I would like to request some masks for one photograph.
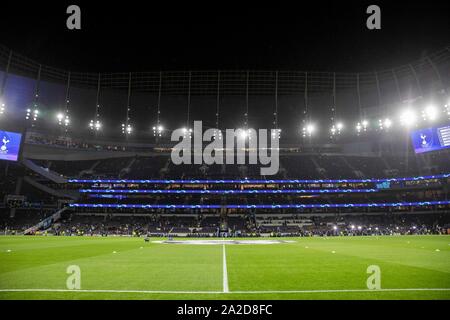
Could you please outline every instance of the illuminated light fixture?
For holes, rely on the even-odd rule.
[[[438,117],[438,110],[435,106],[431,105],[428,105],[422,112],[422,116],[424,120],[433,121],[437,119]]]
[[[316,130],[316,129],[314,125],[310,123],[311,124],[307,124],[303,129],[303,137],[311,137]]]
[[[131,125],[130,124],[124,125],[126,124],[122,124],[122,134],[124,134],[128,135],[132,133],[133,129]]]
[[[253,136],[252,131],[252,129],[247,129],[247,134],[248,140],[252,140]]]
[[[333,227],[333,230],[337,230],[337,226],[335,224]]]
[[[444,106],[446,110],[446,114],[447,114],[450,120],[450,104],[447,104]]]
[[[245,130],[241,130],[240,133],[240,138],[242,139],[246,139],[248,135],[248,132]]]
[[[363,120],[362,123],[363,130],[366,131],[368,126],[369,126],[369,122],[367,120]]]
[[[27,109],[26,112],[26,120],[30,120],[30,118],[33,122],[36,121],[39,115],[39,111],[38,109],[34,109],[33,112],[31,109]]]
[[[379,119],[378,121],[379,129],[382,130],[384,129],[384,124],[383,120]]]
[[[67,115],[65,118],[63,113],[58,113],[56,117],[59,125],[63,125],[63,124],[67,125],[71,122],[70,121],[68,117]]]
[[[337,130],[334,125],[333,125],[330,130],[330,132],[332,136],[336,135]]]
[[[366,120],[364,120],[362,121],[357,123],[356,128],[356,130],[358,134],[362,132],[362,131],[365,132],[367,131],[369,124],[370,123]]]
[[[4,114],[6,108],[5,103],[1,102],[0,103],[0,115]]]
[[[272,129],[271,132],[271,136],[272,138],[276,138],[277,137],[279,139],[281,135],[281,129]]]
[[[156,137],[161,137],[162,135],[162,133],[164,129],[162,125],[155,125],[157,126],[153,126],[153,135]]]
[[[412,110],[408,109],[402,112],[400,116],[400,124],[403,126],[409,127],[414,126],[417,120],[416,114]]]
[[[333,124],[330,130],[331,136],[339,135],[341,134],[341,130],[342,130],[344,126],[343,125],[341,122],[339,122],[335,125]]]
[[[366,132],[368,128],[369,124],[370,123],[366,120],[364,120],[362,121],[357,123],[356,128],[356,130],[358,134],[362,132]]]
[[[90,129],[93,130],[99,131],[101,129],[102,125],[100,121],[99,120],[93,121],[95,120],[91,120],[89,124]]]
[[[192,135],[192,131],[193,131],[190,127],[189,129],[187,128],[182,128],[182,131],[184,135],[184,137],[189,137],[190,139]]]
[[[216,129],[214,130],[213,139],[216,140],[222,140],[222,134],[221,130]]]
[[[358,226],[357,229],[360,230],[362,229],[362,226]]]
[[[351,229],[354,230],[355,229],[355,225],[351,225]]]
[[[384,121],[384,124],[385,128],[389,129],[392,125],[392,121],[390,119],[386,118]]]
[[[383,120],[379,119],[379,128],[380,130],[389,129],[392,127],[392,121],[389,119],[387,118]]]
[[[239,138],[243,140],[247,139],[250,140],[251,140],[253,135],[252,132],[254,130],[250,129],[238,129],[237,132]]]

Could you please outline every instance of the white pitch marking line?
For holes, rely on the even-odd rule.
[[[77,292],[84,293],[131,293],[154,294],[220,294],[224,292],[220,291],[169,291],[147,290],[119,290],[97,289],[99,290],[93,289],[34,289],[0,289],[0,292],[60,292],[64,293],[66,292],[79,293]]]
[[[285,290],[287,291],[282,290],[254,291],[234,291],[231,293],[238,294],[265,294],[278,293],[282,294],[287,293],[287,294],[292,293],[339,293],[362,292],[360,293],[369,292],[385,292],[408,291],[450,291],[450,288],[396,288],[390,289],[391,288],[387,289],[352,289],[320,290]]]
[[[225,244],[223,244],[223,293],[229,293],[228,278],[227,268],[226,257],[226,253]]]
[[[237,291],[229,292],[227,293],[240,294],[270,294],[274,293],[279,294],[306,293],[343,293],[358,292],[362,293],[381,292],[411,291],[450,291],[450,288],[394,288],[390,289],[374,289],[376,290],[365,289],[319,290],[286,290],[250,291]],[[77,290],[65,289],[41,289],[0,289],[0,292],[56,292],[87,293],[129,293],[152,294],[222,294],[227,292],[221,291],[168,291],[134,290],[99,290],[81,289]]]

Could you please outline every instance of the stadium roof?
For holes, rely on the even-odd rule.
[[[428,2],[417,4],[405,1],[385,2],[378,3],[382,9],[382,29],[373,31],[366,29],[367,7],[371,3],[364,1],[353,1],[343,6],[340,2],[302,5],[290,4],[247,6],[228,2],[219,8],[203,3],[173,5],[137,2],[126,7],[121,5],[97,6],[83,2],[80,6],[82,10],[82,31],[68,31],[65,25],[67,3],[45,5],[41,2],[34,4],[8,3],[2,4],[3,17],[0,21],[0,36],[2,43],[16,52],[47,65],[63,69],[84,72],[127,72],[173,70],[293,70],[362,72],[390,68],[419,59],[448,45],[450,24],[447,14],[450,10],[448,2]]]

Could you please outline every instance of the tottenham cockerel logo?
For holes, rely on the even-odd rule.
[[[0,152],[3,153],[8,153],[7,144],[11,141],[6,138],[8,137],[3,137],[2,142],[2,144],[0,148]]]

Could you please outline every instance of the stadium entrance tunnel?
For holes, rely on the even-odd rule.
[[[225,239],[221,240],[170,240],[156,241],[152,241],[152,243],[173,244],[196,245],[225,245],[223,244],[230,245],[261,245],[276,244],[291,243],[296,242],[291,240],[228,240]]]

